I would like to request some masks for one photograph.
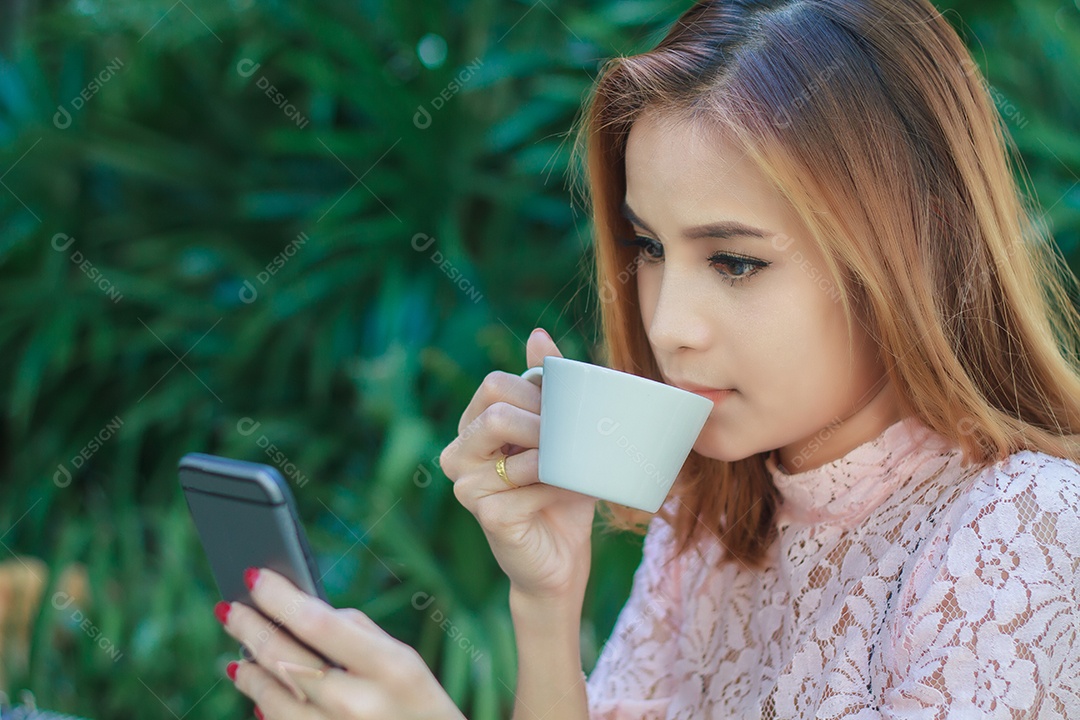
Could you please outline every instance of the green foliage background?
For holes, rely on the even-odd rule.
[[[12,667],[9,691],[29,687],[44,706],[101,719],[246,716],[251,706],[224,680],[224,666],[237,652],[210,613],[217,593],[177,485],[175,466],[182,453],[197,450],[294,467],[307,482],[295,492],[334,604],[361,608],[395,636],[417,648],[469,718],[508,718],[516,673],[505,581],[476,522],[458,503],[436,459],[485,373],[524,370],[524,339],[534,326],[546,327],[568,357],[596,360],[596,302],[590,286],[589,222],[568,191],[569,129],[602,60],[651,47],[689,2],[583,0],[414,2],[343,1],[82,0],[62,3],[12,2],[0,10],[0,386],[5,410],[0,426],[0,554],[40,556],[54,571],[80,561],[90,571],[92,603],[85,611],[99,639],[47,601],[39,612],[29,668]],[[985,70],[1060,246],[1076,269],[1080,234],[1080,92],[1080,8],[1068,2],[952,0],[942,4]],[[640,537],[598,536],[583,624],[584,667],[589,670],[623,603],[640,553]],[[265,89],[271,84],[302,118],[297,122]],[[435,598],[422,612],[410,602],[417,591]]]

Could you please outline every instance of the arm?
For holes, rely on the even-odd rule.
[[[535,720],[540,717],[578,720],[653,720],[664,717],[677,683],[673,676],[681,614],[680,562],[672,558],[674,542],[670,527],[654,516],[643,544],[643,558],[635,574],[629,599],[620,614],[589,679],[583,675],[580,654],[580,620],[583,597],[563,603],[541,603],[525,600],[511,591],[511,604],[519,656],[518,684],[513,720]]]
[[[513,720],[538,720],[542,718],[556,718],[568,720],[588,720],[585,686],[580,654],[580,622],[582,599],[540,600],[521,595],[512,587],[510,593],[510,605],[518,652],[518,675]]]
[[[666,717],[671,700],[678,688],[678,639],[682,629],[682,560],[673,557],[675,543],[672,529],[657,516],[652,519],[644,541],[642,562],[635,573],[629,598],[621,612],[587,682],[587,696],[591,720],[658,720]]]

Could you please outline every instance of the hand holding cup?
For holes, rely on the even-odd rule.
[[[495,557],[517,593],[534,598],[583,598],[591,564],[591,534],[596,498],[539,482],[538,472],[541,416],[541,389],[531,381],[513,373],[495,371],[487,375],[461,416],[457,436],[441,453],[439,461],[444,472],[454,483],[454,495],[479,521]],[[527,363],[531,368],[541,365],[545,356],[563,357],[550,337],[542,329],[532,332],[526,346]],[[508,482],[502,479],[495,466],[508,449],[512,452],[503,463]]]
[[[439,460],[444,471],[455,483],[455,496],[478,519],[502,568],[519,592],[539,596],[583,592],[588,575],[591,528],[596,497],[654,513],[660,508],[714,405],[706,398],[660,382],[563,357],[546,333],[535,330],[527,342],[528,370],[518,376],[502,372],[489,373],[461,417],[458,437],[443,450]]]

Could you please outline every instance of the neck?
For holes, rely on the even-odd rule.
[[[844,419],[827,425],[812,435],[779,449],[777,459],[787,474],[802,472],[817,468],[843,456],[855,448],[873,439],[902,418],[893,386],[884,375],[885,384],[868,402]]]

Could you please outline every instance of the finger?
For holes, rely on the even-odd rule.
[[[532,382],[507,373],[496,371],[489,374],[474,396],[459,422],[458,437],[445,447],[439,455],[438,462],[445,475],[455,481],[468,467],[466,463],[470,458],[476,434],[493,433],[492,424],[484,423],[483,418],[492,407],[503,408],[495,412],[503,412],[506,406],[518,408],[538,417],[540,409],[540,390]],[[513,448],[515,443],[498,440],[484,444],[489,445],[497,443],[500,447]],[[492,454],[488,449],[487,456]]]
[[[270,617],[281,623],[298,639],[329,659],[362,676],[380,677],[383,661],[396,656],[405,646],[380,628],[365,627],[339,614],[337,610],[324,601],[301,591],[285,577],[267,568],[260,568],[250,593],[257,606]]]
[[[514,484],[517,488],[509,488],[506,482],[499,476],[496,467],[492,466],[495,477],[498,481],[497,485],[493,483],[494,492],[503,492],[509,490],[515,490],[525,486],[531,485],[539,482],[538,474],[539,452],[538,448],[531,448],[507,457],[504,462],[504,471],[510,482]]]
[[[309,702],[317,707],[328,717],[383,717],[388,715],[385,711],[386,697],[384,689],[372,681],[335,668],[322,670],[296,665],[285,665],[283,669],[290,678],[301,690]]]
[[[373,631],[384,632],[369,616],[357,609],[353,608],[343,608],[336,611],[341,615],[350,621],[361,625]]]
[[[540,414],[540,389],[532,382],[512,373],[501,371],[491,371],[484,379],[463,413],[458,426],[459,435],[466,435],[471,424],[487,407],[498,402],[503,402]]]
[[[521,376],[501,371],[493,371],[487,375],[474,395],[459,420],[458,429],[459,438],[464,440],[473,432],[481,428],[474,425],[477,418],[491,405],[498,402],[505,402],[538,414],[540,410],[540,391],[534,382],[524,380]],[[536,328],[530,335],[526,345],[527,366],[531,368],[542,364],[544,357],[550,355],[562,357],[561,353],[549,335],[542,328]],[[450,443],[440,456],[440,464],[444,470],[450,470],[449,477],[457,475],[448,464],[459,447],[454,443]]]
[[[511,487],[499,475],[497,469],[497,460],[491,461],[478,468],[476,472],[458,481],[455,485],[455,496],[471,509],[476,500],[491,495],[516,490],[539,482],[538,473],[539,451],[534,447],[514,455],[507,456],[504,463],[504,470],[509,481],[516,487]]]
[[[321,711],[317,705],[297,700],[274,676],[258,664],[242,660],[238,665],[234,682],[237,689],[255,702],[266,720],[328,720],[328,716]]]
[[[483,516],[488,529],[520,522],[522,518],[530,516],[558,502],[572,502],[595,506],[596,498],[569,490],[540,483],[536,483],[513,491],[513,494],[497,494],[484,500]]]
[[[476,516],[479,503],[486,497],[508,493],[518,493],[524,488],[538,483],[537,470],[539,451],[534,448],[507,457],[504,468],[508,477],[517,487],[511,487],[497,474],[496,461],[492,461],[456,481],[453,490],[455,496],[464,507]]]
[[[454,463],[455,457],[461,454],[464,441],[483,427],[475,424],[476,419],[491,405],[498,402],[505,402],[540,415],[540,389],[532,382],[506,372],[494,371],[487,375],[461,416],[458,427],[458,438],[447,446],[439,456],[439,465],[450,479],[458,478],[460,465]],[[563,357],[552,339],[542,328],[536,328],[530,335],[526,345],[527,364],[529,368],[541,365],[544,357],[549,355]],[[530,446],[507,443],[504,448],[505,454],[513,454],[517,448]]]
[[[260,612],[240,602],[233,602],[225,626],[227,632],[248,648],[253,659],[273,671],[273,661],[282,660],[317,667],[322,664],[322,660],[298,643],[285,629],[279,627]]]
[[[563,357],[556,344],[547,332],[541,328],[535,328],[527,340],[526,349],[527,365],[529,368],[542,365],[544,356]]]
[[[491,405],[480,414],[467,429],[465,435],[459,437],[460,445],[459,451],[462,457],[482,460],[493,459],[501,455],[503,446],[509,443],[526,448],[537,448],[539,444],[540,424],[540,415],[533,412],[507,403],[498,402]]]

